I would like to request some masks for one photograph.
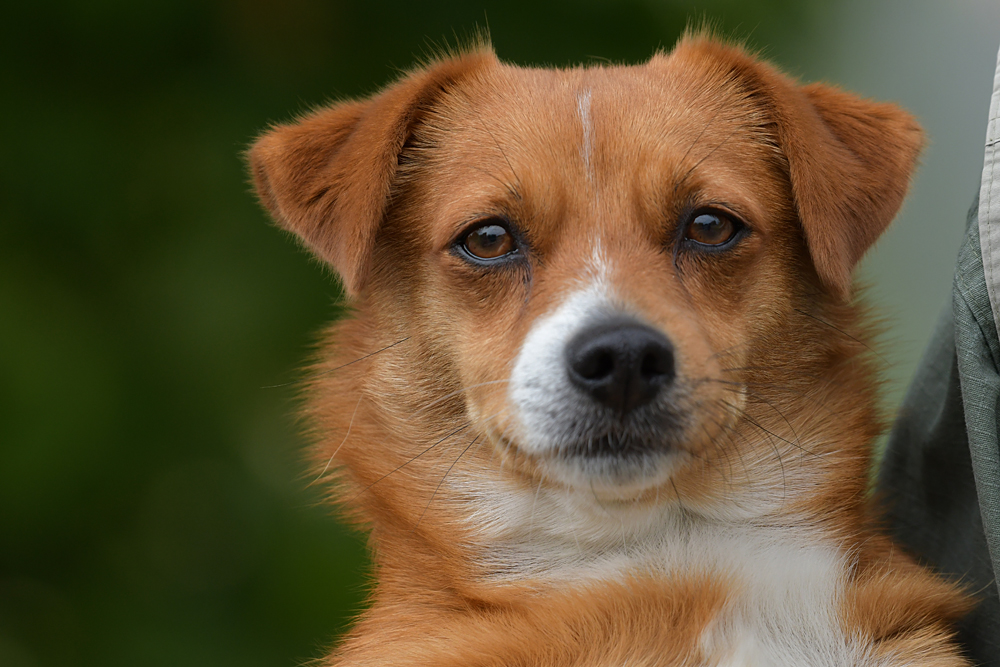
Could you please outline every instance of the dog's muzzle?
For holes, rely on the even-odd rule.
[[[664,333],[601,298],[586,294],[570,299],[551,316],[539,322],[526,339],[512,374],[511,398],[517,409],[521,430],[516,439],[518,448],[567,470],[575,470],[572,476],[583,483],[595,477],[625,480],[638,475],[650,474],[684,442],[689,417],[673,344]]]

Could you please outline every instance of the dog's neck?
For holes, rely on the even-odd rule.
[[[502,476],[488,483],[458,475],[449,483],[469,501],[468,534],[476,536],[473,550],[484,579],[496,582],[559,582],[615,579],[635,573],[671,574],[699,568],[732,572],[765,569],[775,562],[793,562],[792,553],[835,553],[835,534],[806,515],[796,498],[787,496],[789,483],[801,491],[810,488],[806,475],[786,470],[785,479],[739,489],[734,486],[728,498],[710,505],[694,505],[676,497],[612,502],[600,500],[594,494],[540,485],[533,489]],[[766,477],[767,470],[755,470]]]

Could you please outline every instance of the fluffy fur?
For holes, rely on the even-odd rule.
[[[865,496],[872,441],[881,432],[864,314],[851,298],[851,269],[899,210],[922,142],[921,130],[907,113],[820,85],[801,86],[739,48],[691,35],[644,65],[532,70],[503,64],[486,46],[428,64],[369,99],[333,105],[263,134],[249,154],[256,187],[266,208],[341,276],[355,314],[331,327],[307,390],[315,468],[350,516],[369,529],[376,573],[371,605],[326,663],[333,665],[630,665],[959,667],[967,664],[951,642],[951,624],[968,607],[964,596],[902,555],[875,527]],[[654,406],[620,421],[584,404],[563,376],[566,342],[597,317],[630,317],[665,334],[675,349],[676,379]],[[468,228],[483,220],[507,220],[520,249],[509,261],[480,267],[456,250]],[[696,248],[684,239],[685,220],[706,206],[725,211],[746,223],[747,233],[723,253]]]

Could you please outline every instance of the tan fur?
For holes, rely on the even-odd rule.
[[[594,485],[594,507],[617,514],[671,512],[683,521],[721,522],[766,531],[801,530],[843,557],[845,584],[836,612],[840,629],[892,665],[965,666],[951,641],[951,623],[967,609],[957,590],[913,564],[875,530],[865,496],[871,444],[881,429],[865,314],[850,298],[850,270],[892,219],[901,203],[922,141],[920,129],[906,112],[818,85],[801,86],[737,48],[702,37],[687,37],[672,51],[637,67],[600,66],[562,70],[526,69],[500,63],[487,48],[434,62],[367,100],[338,104],[266,133],[249,154],[257,189],[272,215],[339,271],[355,313],[331,328],[309,385],[308,415],[315,437],[313,464],[348,514],[371,531],[376,583],[369,608],[328,662],[332,665],[719,665],[703,642],[745,586],[722,571],[667,572],[642,562],[621,577],[568,584],[539,573],[519,575],[481,520],[485,487],[555,497],[564,492],[544,461],[518,448],[521,427],[506,391],[513,363],[530,329],[600,266],[622,302],[673,340],[689,423],[680,464],[666,482],[632,491]],[[530,262],[521,270],[476,272],[449,250],[455,236],[477,218],[500,214],[516,222],[530,237]],[[694,257],[673,250],[683,211],[706,204],[729,208],[754,230],[723,259]],[[580,96],[586,95],[593,135],[581,137]]]

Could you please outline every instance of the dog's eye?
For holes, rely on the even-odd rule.
[[[463,248],[472,256],[478,259],[485,260],[496,259],[515,252],[517,247],[512,235],[505,227],[495,222],[490,221],[475,228],[465,236],[462,242]]]
[[[685,234],[685,239],[707,246],[722,246],[734,238],[740,229],[740,225],[727,215],[717,212],[702,212],[694,217],[687,227]]]

